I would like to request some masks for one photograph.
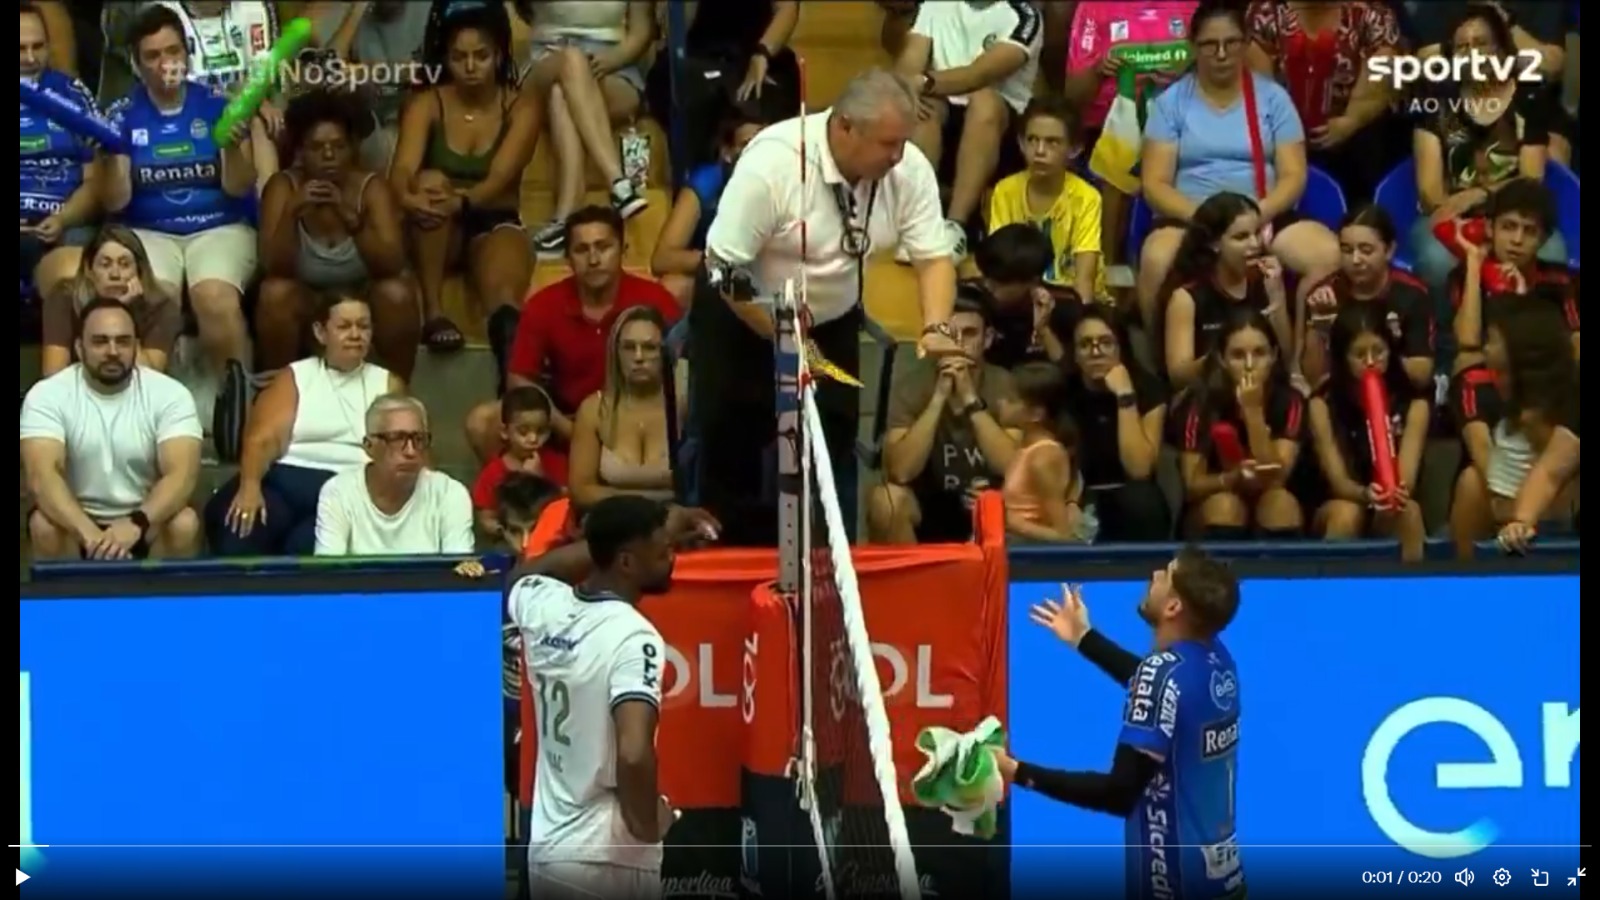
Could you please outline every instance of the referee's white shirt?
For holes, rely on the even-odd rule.
[[[876,199],[872,198],[874,183],[863,181],[851,188],[840,173],[827,144],[827,123],[831,110],[779,122],[761,131],[744,149],[721,196],[707,236],[707,254],[722,263],[751,270],[758,298],[778,295],[786,279],[799,279],[801,263],[801,221],[806,222],[806,297],[816,324],[831,321],[849,313],[860,299],[861,262],[846,252],[844,237],[846,224],[838,198],[854,197],[852,226],[865,229],[869,239],[868,255],[903,246],[914,262],[950,256],[951,247],[944,223],[935,171],[922,151],[908,141],[901,161],[877,184]],[[801,169],[805,166],[809,183],[802,186]],[[805,160],[801,159],[803,125]]]

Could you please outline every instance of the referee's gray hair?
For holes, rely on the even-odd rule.
[[[375,399],[369,407],[365,416],[365,430],[367,435],[374,435],[382,430],[384,421],[391,413],[405,411],[414,412],[419,418],[425,431],[428,427],[428,415],[424,404],[415,397],[400,393],[386,393]]]
[[[898,75],[883,68],[872,68],[856,76],[849,81],[833,107],[835,113],[852,122],[871,123],[880,119],[887,110],[892,110],[913,123],[916,118],[916,97],[910,85]]]

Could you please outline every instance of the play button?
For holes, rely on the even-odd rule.
[[[21,870],[17,868],[16,873],[16,886],[19,886],[31,877]]]

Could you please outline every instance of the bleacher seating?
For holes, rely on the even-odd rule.
[[[1388,214],[1395,227],[1398,238],[1393,258],[1393,264],[1409,272],[1412,268],[1409,234],[1420,214],[1420,203],[1416,182],[1414,159],[1408,157],[1384,178],[1375,191],[1374,202]]]

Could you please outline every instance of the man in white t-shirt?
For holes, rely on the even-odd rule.
[[[385,394],[373,402],[366,413],[364,446],[370,461],[366,466],[342,472],[325,482],[319,494],[315,526],[315,556],[441,555],[468,555],[475,549],[471,500],[466,486],[445,474],[427,466],[431,438],[425,406],[415,398],[401,394]]]
[[[966,255],[967,229],[1000,162],[1003,149],[1016,146],[1008,137],[1013,123],[1032,98],[1042,40],[1042,16],[1029,0],[955,0],[922,4],[895,66],[919,91],[920,119],[912,139],[940,172],[949,172],[951,189],[945,220],[958,261]],[[953,168],[940,165],[951,153],[955,155]]]
[[[192,395],[182,384],[158,371],[136,365],[139,343],[133,318],[121,302],[103,299],[90,302],[79,315],[78,362],[31,387],[23,403],[20,425],[22,462],[36,506],[27,520],[35,559],[77,558],[123,560],[149,556],[186,557],[196,554],[202,538],[198,518],[189,505],[200,469],[202,431]]]
[[[532,897],[637,899],[661,897],[662,840],[678,815],[658,787],[655,741],[667,649],[658,630],[636,607],[644,596],[665,593],[671,586],[675,522],[664,504],[634,495],[620,495],[600,501],[585,516],[583,542],[554,550],[516,569],[507,594],[507,613],[519,632],[535,705],[538,751],[529,833],[529,884]]]

